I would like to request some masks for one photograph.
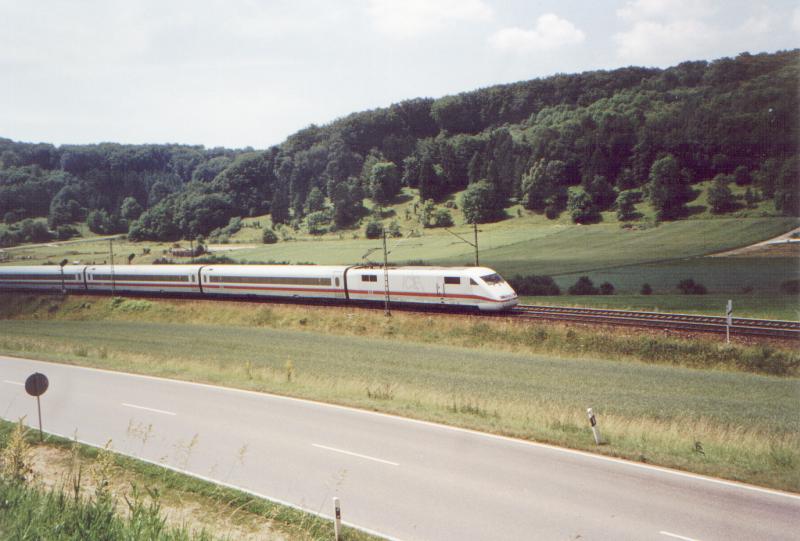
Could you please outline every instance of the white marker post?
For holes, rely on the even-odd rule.
[[[726,343],[729,344],[730,342],[730,328],[732,325],[732,317],[733,311],[732,304],[732,300],[728,300],[726,310]]]
[[[597,427],[597,423],[596,418],[593,412],[592,408],[587,408],[587,416],[590,422],[592,431],[593,433],[594,439],[597,445],[601,445],[601,436],[599,432],[599,428]]]
[[[333,499],[335,515],[334,522],[334,526],[335,540],[338,541],[340,540],[341,528],[341,515],[340,502],[338,497],[334,497]]]

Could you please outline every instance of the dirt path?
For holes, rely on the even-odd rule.
[[[800,239],[792,238],[792,235],[800,234],[800,227],[794,229],[776,237],[747,246],[723,252],[710,255],[710,257],[722,257],[746,255],[754,255],[776,245],[787,245],[800,243]]]

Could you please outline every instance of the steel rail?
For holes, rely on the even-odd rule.
[[[604,309],[526,305],[519,305],[510,312],[516,317],[528,319],[541,319],[600,324],[632,326],[715,333],[726,333],[726,319],[722,317],[702,315],[680,314]],[[796,339],[800,339],[800,322],[746,318],[733,318],[730,329],[731,335],[741,335]]]

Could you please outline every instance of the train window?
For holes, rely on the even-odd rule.
[[[469,283],[470,281],[470,285],[478,285],[473,278],[470,278]]]
[[[339,287],[340,283],[339,279],[337,276],[335,279],[335,286],[338,287]]]
[[[455,285],[460,285],[461,282],[460,277],[445,277],[444,279],[444,283],[446,284]]]
[[[377,282],[377,275],[362,275],[361,277],[362,281],[367,282]]]
[[[494,273],[489,275],[483,276],[480,278],[489,285],[497,285],[505,283],[503,279],[498,273]]]

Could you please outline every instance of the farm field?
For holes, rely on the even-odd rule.
[[[609,296],[529,296],[521,297],[521,303],[540,305],[567,306],[629,310],[714,315],[723,316],[728,299],[733,301],[735,317],[788,320],[793,321],[800,321],[800,304],[798,298],[792,295],[770,294],[693,295],[670,294],[649,295],[622,294]]]
[[[333,314],[329,310],[274,306],[252,309],[252,305],[220,306],[220,313],[209,313],[203,302],[90,299],[59,300],[31,298],[27,303],[30,311],[14,313],[7,308],[0,323],[0,351],[14,355],[212,383],[350,405],[577,448],[595,450],[584,416],[587,405],[599,412],[609,444],[599,452],[792,490],[800,490],[800,425],[792,411],[800,385],[796,372],[796,354],[774,350],[750,368],[738,362],[760,355],[758,348],[647,338],[603,337],[602,333],[547,326],[518,327],[502,321],[487,323],[473,319],[396,314],[390,321],[364,310]],[[789,373],[783,376],[764,375],[760,365],[785,361]],[[607,353],[611,347],[620,347],[618,355]]]

